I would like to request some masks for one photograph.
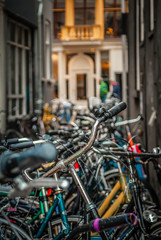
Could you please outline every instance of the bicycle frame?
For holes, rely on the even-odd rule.
[[[101,205],[98,210],[98,212],[101,218],[106,218],[114,215],[118,212],[121,207],[121,205],[126,204],[124,203],[129,203],[131,199],[131,195],[130,193],[128,184],[125,176],[124,176],[122,172],[120,175],[120,178],[115,185],[112,190],[106,198]],[[119,190],[123,190],[121,192],[114,202],[109,208],[109,206],[111,202],[114,198]]]
[[[112,161],[116,162],[117,170],[118,168],[120,177],[119,179],[109,194],[105,199],[101,205],[98,210],[100,217],[105,218],[110,217],[116,214],[124,203],[128,203],[130,202],[132,197],[130,193],[129,184],[127,181],[126,177],[123,172],[121,166],[120,162],[117,161],[119,160],[117,157],[109,155],[107,155],[100,157],[100,159],[96,162],[98,163],[97,167],[98,171],[100,171],[103,159],[112,159]],[[121,189],[121,192],[112,205],[110,206],[111,201],[113,200],[116,195]],[[104,176],[102,173],[101,177],[104,183],[105,185],[106,183],[106,179],[105,181]],[[98,150],[95,148],[93,148],[94,152],[99,153],[100,150]],[[98,176],[98,173],[95,175]]]
[[[49,210],[47,205],[46,207],[45,201],[45,197],[44,199],[44,208],[46,208],[47,206],[46,212],[46,216],[41,225],[41,226],[38,231],[34,237],[35,238],[40,238],[42,235],[45,229],[50,221],[52,216],[53,216],[54,212],[56,212],[57,206],[59,210],[59,211],[62,221],[63,226],[64,229],[60,231],[60,232],[56,238],[53,239],[61,239],[61,237],[65,234],[67,234],[68,235],[70,231],[69,222],[68,224],[66,209],[65,211],[65,206],[63,196],[63,190],[61,188],[57,187],[55,190],[55,199],[50,208]],[[57,175],[55,172],[55,179],[57,179]],[[42,196],[44,197],[46,196]]]

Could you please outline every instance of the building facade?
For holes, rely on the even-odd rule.
[[[129,72],[128,91],[128,112],[129,118],[135,117],[137,113],[142,113],[144,120],[142,126],[142,137],[144,146],[148,151],[152,151],[153,147],[161,147],[161,123],[160,119],[161,115],[161,17],[160,13],[161,5],[161,0],[129,0],[128,33]],[[156,177],[156,173],[153,167],[153,163],[149,163],[149,171],[150,181],[156,190],[159,197],[161,189]]]
[[[161,6],[161,2],[156,0],[150,0],[146,1],[144,0],[138,1],[129,0],[129,16],[128,20],[129,24],[128,37],[129,69],[129,79],[128,83],[129,99],[129,117],[133,118],[136,113],[141,113],[144,118],[143,131],[143,135],[145,147],[149,150],[156,146],[161,146],[161,126],[160,122],[161,110],[161,84],[160,80],[161,76],[160,53],[161,36],[160,31],[161,18],[159,12]]]
[[[4,133],[6,128],[6,122],[9,126],[10,122],[23,117],[28,116],[33,113],[35,109],[41,110],[42,102],[53,98],[53,86],[51,54],[53,21],[52,20],[52,7],[53,1],[49,0],[23,0],[25,1],[17,0],[13,1],[9,0],[1,0],[0,3],[0,75],[0,83],[1,87],[0,92],[0,129],[1,133]]]
[[[87,103],[86,98],[93,96],[99,97],[99,80],[101,76],[108,77],[110,81],[119,81],[122,87],[122,73],[123,69],[122,58],[121,20],[122,13],[121,12],[121,0],[113,0],[109,1],[105,0],[87,0],[83,1],[75,0],[54,0],[53,10],[54,28],[53,27],[54,36],[52,54],[54,74],[54,78],[56,82],[56,96],[60,98],[72,100],[82,105]],[[111,87],[109,83],[109,90]]]

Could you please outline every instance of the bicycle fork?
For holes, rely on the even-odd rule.
[[[133,169],[133,166],[130,158],[127,159],[127,160],[130,171],[130,180],[129,182],[131,183],[133,195],[134,202],[136,209],[139,221],[140,221],[141,228],[144,234],[145,233],[146,233],[147,228],[146,227],[144,221],[143,215],[143,211],[142,204],[140,199],[140,195],[138,191],[137,181],[136,180]]]
[[[87,212],[91,213],[93,219],[100,218],[99,214],[98,213],[97,209],[94,203],[93,203],[85,189],[85,188],[81,180],[77,174],[73,165],[71,164],[69,164],[69,170],[80,192],[80,193],[84,200],[86,204],[87,208]],[[99,233],[101,237],[103,240],[107,240],[109,239],[108,235],[109,234],[104,231],[100,233]]]

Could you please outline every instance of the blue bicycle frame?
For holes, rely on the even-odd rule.
[[[64,201],[63,196],[63,192],[60,191],[60,192],[56,194],[55,200],[54,200],[52,205],[47,213],[45,218],[40,227],[37,233],[34,237],[35,238],[40,238],[42,235],[44,231],[48,224],[48,223],[52,217],[54,212],[56,212],[56,208],[58,207],[59,211],[62,221],[62,223],[64,227],[65,228],[61,231],[60,232],[56,238],[53,239],[61,239],[61,237],[65,234],[69,235],[70,229],[67,217],[67,213],[66,213]]]

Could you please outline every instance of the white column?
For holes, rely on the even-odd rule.
[[[62,51],[59,51],[58,56],[58,94],[59,98],[64,99],[66,99],[65,82],[65,77],[64,73],[65,67],[65,56]]]
[[[101,57],[100,50],[96,50],[95,57],[96,71],[96,96],[99,97],[99,80],[101,76]]]
[[[4,4],[0,3],[0,38],[0,87],[1,85],[0,90],[0,132],[3,134],[5,133],[6,127],[6,114],[5,112],[1,112],[2,111],[6,110],[6,96],[5,81],[6,83],[5,74],[5,47],[4,30],[4,20],[3,5]]]

